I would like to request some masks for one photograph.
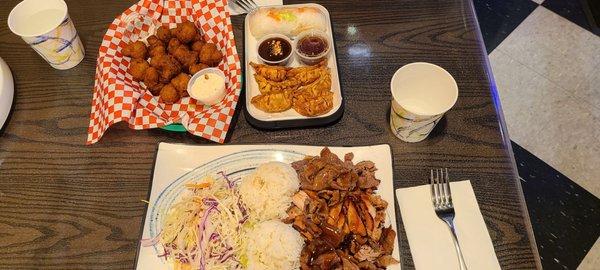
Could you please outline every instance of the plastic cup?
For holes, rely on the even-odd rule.
[[[446,70],[436,65],[422,62],[418,62],[405,65],[396,71],[391,81],[391,87],[392,97],[390,117],[390,125],[393,132],[400,139],[407,142],[419,142],[426,138],[446,112],[453,107],[457,100],[458,96],[458,87],[453,77]]]
[[[72,21],[69,16],[66,3],[62,0],[24,0],[15,6],[10,13],[8,17],[8,25],[11,31],[22,38],[28,44],[45,60],[54,68],[62,70],[72,68],[81,62],[84,57],[84,49]]]

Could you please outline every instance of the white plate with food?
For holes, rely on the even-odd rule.
[[[323,6],[311,3],[305,4],[260,7],[248,14],[245,20],[245,65],[246,113],[247,119],[252,125],[262,128],[272,129],[326,125],[338,120],[343,115],[343,96],[339,78],[333,33],[329,13]]]
[[[394,205],[391,150],[388,145],[325,148],[316,146],[271,145],[194,146],[160,143],[156,159],[151,190],[136,262],[136,269],[299,269],[301,265],[310,268],[336,269],[340,267],[362,266],[377,269],[400,269]]]

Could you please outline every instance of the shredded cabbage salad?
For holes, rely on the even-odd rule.
[[[162,255],[175,264],[175,268],[188,269],[214,270],[241,269],[245,263],[242,253],[245,246],[245,233],[247,226],[248,212],[241,200],[234,181],[229,180],[225,174],[220,172],[224,180],[206,177],[195,183],[186,184],[187,191],[178,202],[171,206],[162,225],[162,229],[156,239],[152,239],[147,245],[161,244],[164,251]]]

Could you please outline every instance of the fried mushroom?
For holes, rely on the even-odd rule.
[[[183,22],[178,25],[177,30],[175,34],[178,39],[183,43],[188,43],[194,40],[197,35],[198,35],[197,30],[194,24],[194,23],[187,21],[189,22]]]
[[[209,67],[208,65],[201,63],[196,63],[198,64],[191,65],[189,68],[189,73],[193,75],[201,70]]]
[[[183,97],[188,96],[187,90],[187,86],[191,76],[185,73],[181,73],[171,80],[171,84],[176,88],[180,96]]]
[[[147,53],[147,48],[145,44],[141,41],[135,41],[137,42],[130,43],[125,46],[122,51],[123,55],[128,56],[135,59],[146,59]]]
[[[175,87],[171,84],[169,83],[162,88],[160,92],[160,100],[165,103],[168,104],[172,104],[178,101],[180,97],[179,93]]]
[[[192,65],[196,63],[198,60],[198,54],[197,52],[188,50],[185,46],[180,46],[173,52],[173,56],[181,63],[183,67],[188,68]]]
[[[163,54],[158,56],[151,59],[150,65],[160,71],[161,75],[160,81],[164,83],[168,83],[172,78],[181,72],[182,68],[180,63],[172,56],[167,54]]]
[[[145,72],[143,77],[143,81],[147,88],[154,87],[155,85],[159,83],[160,75],[157,69],[153,67],[148,67]]]
[[[128,71],[132,76],[135,81],[139,81],[143,80],[145,72],[149,65],[147,61],[142,59],[133,59],[130,64],[129,67]]]
[[[206,43],[202,41],[198,40],[200,41],[197,41],[193,42],[191,46],[191,50],[195,51],[199,53],[201,53],[202,48]]]
[[[192,41],[194,42],[199,41],[203,41],[203,38],[201,34],[197,31],[197,32]]]
[[[165,84],[160,82],[151,87],[148,87],[148,90],[155,96],[159,96],[162,89],[165,85]]]
[[[222,53],[219,50],[215,44],[211,43],[206,43],[202,48],[200,54],[199,53],[200,61],[201,62],[210,66],[217,66],[221,61],[223,57]]]
[[[169,82],[171,79],[182,71],[181,65],[172,56],[168,56],[168,61],[162,66],[161,73],[161,81],[165,82]]]
[[[159,55],[166,54],[166,50],[164,46],[162,45],[161,45],[153,47],[149,52],[149,56],[152,58],[155,57]]]
[[[147,40],[146,40],[149,46],[150,51],[151,50],[154,48],[158,46],[164,46],[164,44],[156,35],[152,35],[148,37]]]
[[[180,42],[179,39],[175,38],[173,38],[169,40],[167,49],[170,54],[173,54],[178,47],[182,46],[181,40]]]
[[[156,34],[157,37],[164,42],[169,42],[169,41],[172,37],[171,31],[168,27],[163,25],[158,28]]]

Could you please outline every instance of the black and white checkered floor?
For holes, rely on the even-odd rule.
[[[600,39],[596,22],[600,22],[600,17],[595,18],[589,4],[600,6],[595,0],[474,0],[477,14],[503,108],[523,189],[544,269],[600,269],[600,179],[600,92]]]

